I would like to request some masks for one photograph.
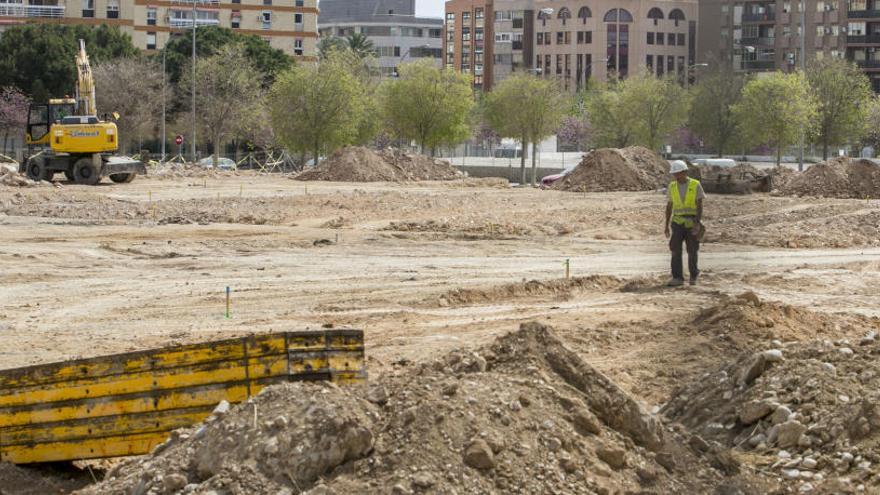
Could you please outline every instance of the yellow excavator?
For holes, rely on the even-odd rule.
[[[79,51],[76,57],[77,79],[75,98],[50,99],[48,103],[32,104],[29,110],[25,139],[28,146],[28,155],[20,164],[20,171],[35,181],[50,181],[57,172],[63,172],[68,180],[79,184],[92,185],[98,184],[103,177],[108,177],[115,183],[129,183],[139,174],[147,174],[143,163],[126,157],[114,156],[118,149],[118,133],[116,124],[106,119],[98,119],[96,105],[95,86],[84,40],[79,40]]]

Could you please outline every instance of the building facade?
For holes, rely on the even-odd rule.
[[[430,59],[438,67],[442,65],[441,51],[442,47],[443,19],[418,17],[415,14],[415,0],[322,0],[320,6],[319,31],[320,37],[346,37],[356,33],[364,34],[373,44],[377,52],[379,67],[383,74],[390,76],[396,74],[397,66],[404,62],[416,59]]]
[[[846,58],[855,62],[869,76],[874,92],[880,92],[880,0],[808,0],[804,2],[787,0],[710,0],[701,4],[700,23],[705,29],[700,35],[705,57],[731,65],[734,69],[747,72],[760,72],[778,70],[795,70],[801,64],[801,45],[803,40],[805,61],[827,58]]]
[[[528,71],[547,77],[557,77],[570,92],[582,87],[593,77],[604,80],[612,76],[623,77],[640,72],[649,72],[659,75],[672,74],[684,81],[692,78],[694,65],[698,63],[697,15],[697,0],[607,0],[595,1],[573,0],[452,0],[446,3],[446,35],[444,49],[447,67],[473,74],[475,87],[487,89],[510,74],[519,71]],[[486,15],[491,15],[492,22],[484,23]]]
[[[135,46],[145,51],[160,50],[172,36],[190,31],[194,21],[196,26],[219,25],[242,33],[260,36],[271,45],[295,57],[308,60],[315,57],[317,48],[317,0],[196,0],[194,9],[193,0],[0,0],[0,29],[6,26],[34,22],[94,25],[102,24],[115,25],[131,36]]]

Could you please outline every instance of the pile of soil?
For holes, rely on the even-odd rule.
[[[35,187],[52,185],[48,182],[42,181],[33,181],[17,171],[17,165],[8,165],[4,164],[0,166],[0,185],[3,185],[13,187]]]
[[[165,179],[196,178],[217,178],[232,177],[238,175],[237,172],[229,170],[220,170],[206,167],[193,163],[179,164],[181,163],[167,163],[152,167],[148,171],[148,176],[152,178]]]
[[[567,279],[534,280],[505,284],[487,288],[459,288],[448,291],[437,298],[432,299],[433,303],[442,307],[451,306],[495,303],[525,297],[552,297],[558,300],[570,300],[578,291],[593,290],[616,290],[624,285],[624,280],[618,277],[603,275],[591,275],[583,277],[575,277]]]
[[[654,190],[661,188],[668,184],[668,162],[652,151],[643,147],[630,147],[621,149],[607,148],[596,150],[585,155],[580,164],[569,174],[552,186],[556,189],[581,192],[637,191]]]
[[[874,320],[861,327],[861,338],[764,343],[764,348],[750,353],[699,378],[677,390],[661,411],[665,416],[683,424],[707,441],[748,454],[751,464],[780,476],[801,493],[873,493],[880,490],[880,394],[880,342],[877,338],[878,325]],[[771,321],[788,323],[782,333],[795,332],[794,337],[812,333],[821,338],[826,324],[834,320],[831,316],[823,318],[804,310],[782,309],[788,316],[777,314],[781,308],[763,305],[755,309]]]
[[[783,195],[863,199],[867,197],[874,198],[880,197],[880,166],[867,159],[854,160],[844,157],[840,157],[810,167],[802,173],[796,175],[782,184],[778,188],[778,192]]]
[[[253,399],[226,412],[217,412],[203,424],[180,431],[148,457],[131,460],[110,471],[104,481],[81,492],[85,494],[182,493],[382,493],[712,493],[715,487],[724,486],[725,493],[761,492],[739,474],[736,461],[713,450],[696,452],[679,432],[667,428],[618,387],[568,349],[544,325],[530,323],[476,351],[458,349],[437,360],[419,365],[405,365],[366,387],[341,387],[328,383],[295,383],[269,387]]]
[[[389,149],[377,152],[368,148],[351,146],[342,148],[312,169],[304,171],[295,177],[296,180],[313,181],[357,182],[390,182],[440,180],[449,180],[461,178],[462,174],[446,161],[433,159],[423,155],[406,153],[399,150]]]

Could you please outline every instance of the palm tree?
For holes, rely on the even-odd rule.
[[[376,51],[374,47],[373,42],[368,39],[367,36],[361,33],[354,33],[349,36],[346,39],[349,49],[361,59],[376,55]]]
[[[328,36],[321,39],[318,45],[319,58],[324,59],[327,57],[332,50],[344,50],[348,48],[348,44],[345,39],[333,36]]]

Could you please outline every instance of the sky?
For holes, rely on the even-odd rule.
[[[416,0],[417,15],[421,16],[434,17],[443,18],[445,0]]]

